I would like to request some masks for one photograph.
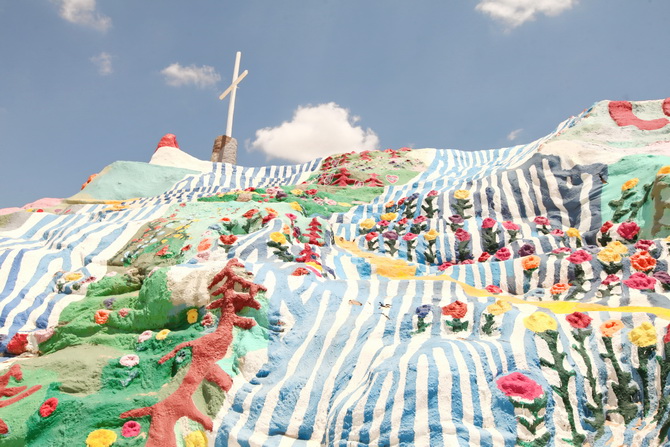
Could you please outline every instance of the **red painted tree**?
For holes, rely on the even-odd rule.
[[[296,258],[296,262],[300,262],[304,263],[309,262],[315,262],[319,265],[318,258],[320,257],[319,254],[313,251],[311,245],[307,243],[304,244],[304,249],[299,253],[299,257]]]
[[[27,386],[8,387],[9,381],[11,378],[20,383],[23,379],[22,372],[19,364],[14,363],[4,375],[0,376],[0,409],[11,405],[17,402],[41,389],[41,385],[35,385],[27,390]],[[0,434],[5,434],[8,432],[8,428],[5,422],[0,418]]]
[[[206,307],[210,309],[221,309],[221,315],[216,330],[197,339],[179,344],[169,353],[159,360],[160,365],[173,357],[182,349],[191,348],[192,358],[188,371],[178,389],[165,399],[151,406],[128,411],[119,416],[124,419],[151,416],[151,422],[147,447],[170,447],[176,445],[174,426],[179,419],[184,416],[200,424],[207,430],[213,430],[212,420],[201,412],[194,404],[192,397],[204,379],[215,384],[227,392],[232,385],[232,378],[215,363],[224,357],[233,339],[233,326],[248,330],[256,324],[255,320],[237,315],[239,311],[246,307],[260,309],[260,303],[254,298],[258,292],[267,289],[240,276],[235,270],[244,266],[235,259],[231,259],[223,270],[215,276],[209,286],[212,296],[221,296]],[[237,284],[247,292],[238,292],[234,290]],[[224,284],[211,291],[221,280]]]
[[[382,180],[378,178],[378,174],[376,173],[371,173],[370,177],[366,180],[365,181],[366,186],[373,187],[382,187],[385,185],[384,184]]]
[[[302,235],[308,239],[308,243],[320,246],[324,245],[323,241],[319,241],[321,240],[323,231],[321,229],[321,225],[315,216],[311,221],[307,228],[308,232],[306,234]]]
[[[333,175],[333,185],[342,186],[346,186],[355,183],[355,179],[351,178],[350,172],[345,168],[340,168],[339,173]]]

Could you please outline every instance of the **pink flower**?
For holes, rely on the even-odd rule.
[[[378,222],[377,221],[377,225],[381,227],[388,227],[389,223],[390,222],[382,220]]]
[[[487,261],[490,257],[491,256],[488,252],[484,252],[479,256],[478,261],[479,262],[483,262]]]
[[[605,279],[603,279],[601,283],[606,286],[609,285],[620,282],[620,278],[617,275],[613,274],[609,274]]]
[[[450,267],[452,267],[454,264],[450,262],[447,261],[447,262],[442,263],[438,268],[439,271],[444,271]]]
[[[496,380],[497,387],[508,397],[516,397],[532,401],[544,394],[544,391],[538,383],[525,375],[518,372],[514,372]]]
[[[467,259],[462,261],[458,264],[465,265],[474,264],[474,260],[471,259]]]
[[[370,232],[365,235],[365,240],[368,241],[368,242],[373,240],[374,239],[378,238],[379,234],[378,232]]]
[[[408,232],[402,238],[403,240],[408,241],[414,240],[417,236],[416,234]]]
[[[145,330],[138,338],[138,343],[142,343],[152,337],[153,333],[151,330]]]
[[[627,240],[633,240],[639,232],[640,228],[634,221],[628,221],[621,223],[617,229],[617,233],[623,238]]]
[[[628,287],[639,290],[646,290],[648,289],[653,290],[655,286],[656,279],[645,274],[640,272],[638,272],[631,275],[628,279],[623,281]]]
[[[636,243],[634,247],[639,250],[646,251],[651,251],[649,250],[655,248],[655,242],[651,240],[647,240],[641,239],[636,242]]]
[[[520,226],[517,224],[511,221],[504,221],[502,224],[503,228],[504,228],[507,230],[513,231],[517,231],[520,230]]]
[[[119,361],[119,363],[123,366],[127,367],[131,367],[136,366],[139,362],[140,361],[139,356],[138,356],[134,354],[127,354],[129,355],[124,355]]]
[[[489,229],[495,226],[496,222],[495,220],[489,217],[490,218],[486,218],[482,221],[482,225],[481,225],[483,229]]]
[[[566,319],[570,325],[574,328],[579,329],[583,329],[589,326],[592,320],[592,318],[585,314],[580,312],[575,312],[566,316]]]
[[[503,292],[501,288],[495,285],[489,285],[484,288],[490,293],[495,294],[499,294]]]
[[[501,261],[505,261],[511,258],[511,253],[507,247],[502,247],[495,253],[495,257]]]
[[[560,247],[555,249],[554,250],[553,248],[552,253],[557,254],[562,254],[571,253],[572,251],[570,248],[566,247]]]
[[[136,421],[127,421],[122,428],[122,436],[127,438],[134,437],[138,436],[141,431],[141,424]]]
[[[405,217],[403,217],[403,218],[397,221],[396,224],[399,225],[403,226],[407,224],[408,223],[408,219]]]
[[[119,316],[123,318],[127,317],[130,311],[130,309],[128,308],[123,308],[118,311]]]
[[[472,238],[471,237],[470,233],[465,230],[461,228],[459,228],[455,233],[455,238],[462,242],[468,241]]]
[[[433,197],[438,195],[438,192],[436,190],[432,190],[427,193],[427,197]]]
[[[297,216],[291,213],[287,213],[284,215],[289,218],[292,222],[296,220],[297,218]]]
[[[535,218],[534,221],[535,224],[545,226],[550,225],[550,223],[549,219],[543,216],[539,216]]]
[[[421,224],[427,221],[427,219],[426,217],[421,215],[421,216],[416,217],[413,221],[414,224]]]
[[[551,235],[559,237],[563,237],[565,234],[563,230],[559,229],[552,229],[550,233]]]
[[[592,258],[591,254],[590,254],[584,250],[577,250],[568,256],[566,259],[570,262],[574,264],[580,264],[584,262],[590,261]]]

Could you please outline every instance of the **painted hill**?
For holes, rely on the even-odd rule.
[[[70,199],[47,199],[20,209],[0,210],[0,322],[4,355],[0,368],[0,443],[4,446],[283,446],[452,445],[469,446],[666,445],[670,424],[670,99],[635,103],[603,101],[561,124],[555,132],[531,144],[486,151],[406,149],[341,154],[301,165],[252,168],[199,161],[172,145],[158,147],[149,164],[118,162],[107,167]]]

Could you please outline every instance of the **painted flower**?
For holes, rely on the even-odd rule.
[[[213,325],[215,321],[215,317],[211,312],[207,312],[201,321],[201,325],[205,327],[207,327]]]
[[[648,289],[653,290],[655,286],[656,279],[645,274],[640,272],[638,272],[633,274],[627,279],[622,282],[628,286],[628,287],[639,290],[646,290]]]
[[[566,292],[570,289],[571,285],[564,283],[558,283],[553,285],[550,289],[550,294],[554,295],[558,295]]]
[[[661,284],[666,285],[670,285],[670,274],[667,273],[669,272],[663,271],[656,271],[658,272],[654,272],[652,276],[660,282]]]
[[[503,291],[499,286],[493,285],[488,285],[484,288],[490,293],[493,294],[498,294],[503,293]]]
[[[310,272],[309,270],[303,267],[297,267],[291,274],[291,276],[303,276],[309,274]]]
[[[272,232],[274,233],[270,233],[270,239],[275,242],[281,245],[282,245],[288,242],[284,234],[280,232]]]
[[[639,225],[633,221],[627,221],[622,223],[621,223],[617,229],[617,233],[623,238],[627,240],[632,240],[636,237],[640,230]]]
[[[199,314],[198,309],[194,308],[187,310],[187,322],[190,324],[197,323]]]
[[[436,229],[432,229],[428,231],[428,232],[424,234],[424,238],[429,241],[435,240],[439,235],[440,233],[435,230]]]
[[[488,306],[487,306],[486,310],[493,315],[500,315],[507,312],[512,309],[512,305],[509,302],[501,300],[497,300],[496,302]]]
[[[83,274],[79,272],[69,272],[71,273],[66,273],[63,277],[64,280],[68,282],[75,281],[79,280],[79,279],[83,278]]]
[[[544,332],[548,330],[556,330],[558,326],[557,321],[546,313],[538,311],[525,318],[524,317],[523,322],[526,328],[534,332],[539,333]]]
[[[603,279],[601,283],[606,286],[621,282],[620,281],[620,279],[617,275],[613,274],[610,274],[604,279]]]
[[[455,224],[459,225],[464,223],[464,220],[462,216],[457,214],[450,216],[449,219],[453,224]]]
[[[417,235],[418,234],[416,234],[409,232],[404,235],[403,235],[402,239],[406,241],[411,241],[415,239],[416,239]]]
[[[566,247],[559,247],[552,250],[552,253],[559,255],[568,254],[572,252],[572,251],[570,248]]]
[[[585,329],[591,324],[592,318],[586,314],[579,312],[575,312],[566,316],[566,319],[570,325],[574,328],[579,329]]]
[[[470,196],[470,192],[466,190],[458,190],[454,192],[454,197],[455,199],[464,200],[468,199]]]
[[[257,209],[250,209],[241,216],[247,219],[251,219],[254,215],[258,213],[260,211]]]
[[[163,329],[156,334],[155,338],[158,340],[164,340],[168,335],[171,331],[168,329]]]
[[[504,229],[512,231],[516,231],[520,230],[520,226],[517,224],[511,221],[505,221],[501,223]]]
[[[668,165],[660,168],[656,175],[663,175],[670,174],[670,165]]]
[[[550,234],[557,237],[562,237],[566,234],[565,233],[563,230],[559,229],[554,229],[550,231]]]
[[[440,271],[444,271],[449,268],[453,266],[454,264],[450,262],[446,261],[439,266],[438,265],[438,270]]]
[[[141,424],[136,421],[126,421],[122,428],[122,436],[127,438],[134,437],[138,436],[141,431]]]
[[[48,399],[40,406],[39,411],[40,416],[43,418],[49,417],[57,408],[58,404],[58,398],[52,397]]]
[[[628,335],[629,340],[634,344],[639,347],[645,347],[657,344],[657,335],[655,327],[649,322],[643,322],[642,324],[636,327],[629,332]]]
[[[398,235],[395,231],[389,231],[382,233],[382,235],[385,239],[396,241],[394,240],[397,240],[399,236]]]
[[[126,367],[131,367],[135,366],[140,363],[140,357],[134,354],[129,354],[121,357],[119,361],[119,364]]]
[[[368,241],[368,242],[373,240],[374,239],[378,238],[379,234],[378,232],[370,232],[365,235],[365,240]]]
[[[655,242],[651,240],[639,239],[633,247],[639,250],[646,251],[654,250],[655,246]]]
[[[575,228],[570,227],[566,232],[567,236],[570,237],[580,238],[581,240],[581,235],[579,231]]]
[[[458,228],[455,233],[455,238],[461,242],[470,241],[471,237],[470,233],[465,230],[461,229],[463,228]]]
[[[653,269],[656,265],[656,260],[646,251],[642,251],[635,254],[630,257],[631,264],[637,271],[647,272]]]
[[[545,226],[550,225],[550,223],[549,219],[543,216],[537,216],[534,220],[534,222],[535,224]]]
[[[413,219],[413,223],[417,225],[419,225],[426,222],[427,220],[427,218],[425,216],[421,215]]]
[[[318,191],[315,189],[310,189],[305,191],[305,193],[308,195],[316,195]]]
[[[364,229],[368,230],[372,229],[375,225],[376,224],[374,219],[370,218],[364,220],[359,223],[359,227]]]
[[[612,319],[605,322],[600,325],[600,330],[603,336],[607,337],[611,337],[621,330],[624,326],[620,320],[616,320]]]
[[[237,236],[233,235],[220,235],[219,239],[223,245],[231,245],[235,243],[238,239]]]
[[[540,265],[540,261],[541,263],[540,257],[535,255],[530,255],[532,256],[527,256],[523,258],[522,259],[522,265],[523,269],[527,271],[531,271],[537,269]]]
[[[95,323],[99,324],[103,324],[107,323],[109,316],[111,313],[111,311],[106,309],[100,309],[95,313],[94,318]]]
[[[424,318],[429,315],[432,311],[432,306],[429,304],[425,304],[418,306],[415,311],[416,315],[420,318]]]
[[[116,441],[117,437],[116,433],[114,431],[106,429],[99,429],[89,433],[86,439],[86,443],[87,447],[109,447]]]
[[[291,203],[289,204],[292,209],[299,212],[302,212],[302,208],[298,202],[294,201],[293,202],[289,202]]]
[[[130,312],[130,309],[128,308],[123,308],[118,310],[118,313],[120,317],[124,318],[128,316]]]
[[[479,262],[485,262],[489,259],[491,255],[488,252],[484,252],[479,256],[478,261]]]
[[[621,187],[622,191],[625,191],[633,188],[638,184],[639,180],[638,178],[634,178],[625,182]]]
[[[390,201],[385,204],[385,208],[391,208],[395,206],[395,202],[392,200]]]
[[[382,214],[380,217],[380,219],[388,222],[394,221],[397,217],[398,216],[397,213],[390,212],[388,213]]]
[[[464,317],[467,312],[467,305],[458,300],[453,302],[446,306],[442,306],[442,315],[449,316],[455,319],[459,319]]]
[[[607,221],[601,226],[600,231],[602,234],[607,233],[613,226],[614,225],[612,221]]]
[[[665,344],[670,343],[670,323],[666,328],[666,332],[663,338],[663,341]]]
[[[532,244],[526,243],[520,247],[518,251],[518,255],[522,257],[532,255],[535,253],[535,248]]]
[[[208,447],[208,442],[206,436],[202,430],[196,430],[188,434],[184,439],[185,447]]]
[[[574,264],[580,264],[584,262],[590,261],[592,258],[591,254],[584,250],[576,250],[576,251],[570,254],[566,259],[570,262]]]
[[[486,217],[482,222],[482,223],[481,227],[484,229],[489,229],[495,226],[496,222],[495,220],[489,217]]]
[[[290,191],[291,193],[292,194],[296,196],[300,196],[304,194],[304,191],[300,189],[297,188]]]
[[[402,218],[396,222],[396,224],[402,226],[406,225],[409,221],[406,217],[404,217]]]
[[[502,247],[495,253],[495,257],[501,261],[505,261],[511,258],[511,253],[507,247]]]
[[[514,372],[496,380],[496,384],[499,390],[509,397],[515,397],[533,401],[543,395],[545,390],[536,382],[534,380],[523,374],[518,372]]]
[[[608,248],[605,248],[598,253],[597,257],[601,262],[606,263],[616,263],[621,262],[622,258],[620,254],[613,250]]]
[[[143,333],[139,335],[138,339],[138,343],[142,343],[147,340],[151,338],[153,336],[153,332],[151,330],[147,330],[143,332]]]

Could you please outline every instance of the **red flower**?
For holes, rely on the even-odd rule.
[[[567,314],[566,319],[570,325],[574,328],[579,329],[583,329],[589,326],[592,320],[592,318],[585,314],[580,312],[575,312],[568,315]]]
[[[495,285],[489,285],[484,288],[490,293],[495,294],[499,294],[503,292],[501,288]]]
[[[544,394],[544,391],[540,385],[530,378],[518,372],[514,372],[496,380],[497,387],[508,397],[517,397],[528,400],[534,400]]]
[[[237,236],[233,235],[221,235],[219,239],[223,245],[230,245],[234,244],[237,240]]]
[[[668,343],[670,343],[670,323],[666,328],[666,333],[663,338],[663,342],[667,344]]]
[[[455,319],[459,319],[464,317],[467,312],[467,305],[462,302],[457,300],[450,304],[442,307],[442,315],[449,316]]]
[[[458,228],[460,229],[456,230],[455,235],[456,239],[457,239],[462,242],[468,241],[472,238],[471,237],[470,233],[465,230],[462,229],[462,228]]]
[[[603,234],[609,231],[612,227],[613,226],[613,222],[609,221],[607,221],[601,226],[600,231]]]
[[[549,219],[543,216],[539,216],[534,219],[534,223],[538,225],[546,226],[550,224],[550,223]]]
[[[628,279],[623,281],[628,287],[639,290],[644,290],[649,289],[653,290],[656,282],[656,279],[645,274],[640,272],[638,272],[631,275]]]
[[[646,272],[653,269],[656,265],[656,259],[650,256],[647,251],[642,251],[635,254],[630,257],[631,265],[637,270],[641,271]]]
[[[483,262],[487,261],[490,257],[491,256],[488,252],[484,252],[479,256],[478,261],[479,262]]]
[[[291,272],[291,276],[301,276],[306,275],[310,273],[308,269],[302,267],[298,267],[292,274]]]
[[[637,235],[640,229],[640,227],[633,221],[627,221],[622,223],[621,223],[617,229],[617,233],[622,237],[627,240],[633,240]]]
[[[396,224],[402,226],[407,224],[408,223],[408,219],[405,217],[403,217],[403,218],[397,221]]]
[[[20,333],[13,336],[9,343],[7,344],[6,351],[11,354],[15,355],[19,355],[26,352],[28,344],[28,334],[20,334]]]
[[[377,232],[370,232],[365,235],[365,237],[366,241],[370,241],[377,238],[379,235],[379,233]]]
[[[54,397],[48,399],[41,405],[39,409],[39,413],[41,417],[45,418],[51,415],[56,409],[58,405],[58,399]]]
[[[407,199],[408,198],[404,197],[400,199],[399,199],[397,203],[398,206],[401,206]]]
[[[606,278],[602,280],[601,284],[606,285],[606,286],[609,285],[620,282],[620,278],[617,275],[613,274],[609,274]]]
[[[414,240],[417,236],[416,234],[409,232],[402,237],[403,240],[408,241]]]
[[[467,259],[462,261],[458,264],[465,265],[474,264],[474,260],[471,259]]]
[[[495,220],[489,217],[490,218],[485,218],[482,223],[482,228],[484,229],[488,229],[493,227],[494,225],[495,227],[496,222]]]
[[[502,247],[495,253],[495,257],[501,261],[505,261],[511,258],[511,253],[507,247]]]
[[[574,264],[580,264],[584,262],[590,261],[592,258],[591,254],[587,252],[584,250],[577,250],[568,256],[566,259],[570,262]]]
[[[455,264],[452,263],[447,261],[447,262],[442,263],[438,268],[439,271],[444,271]]]
[[[259,212],[259,210],[257,209],[250,209],[245,213],[241,216],[247,219],[251,219],[255,214]]]
[[[511,221],[504,221],[502,224],[504,229],[512,231],[518,231],[520,228],[521,227],[517,224]]]
[[[315,189],[308,189],[310,190],[306,190],[305,193],[309,195],[316,195],[318,191]]]
[[[167,244],[164,246],[157,252],[156,253],[157,256],[164,256],[168,253],[169,247],[169,245]]]

